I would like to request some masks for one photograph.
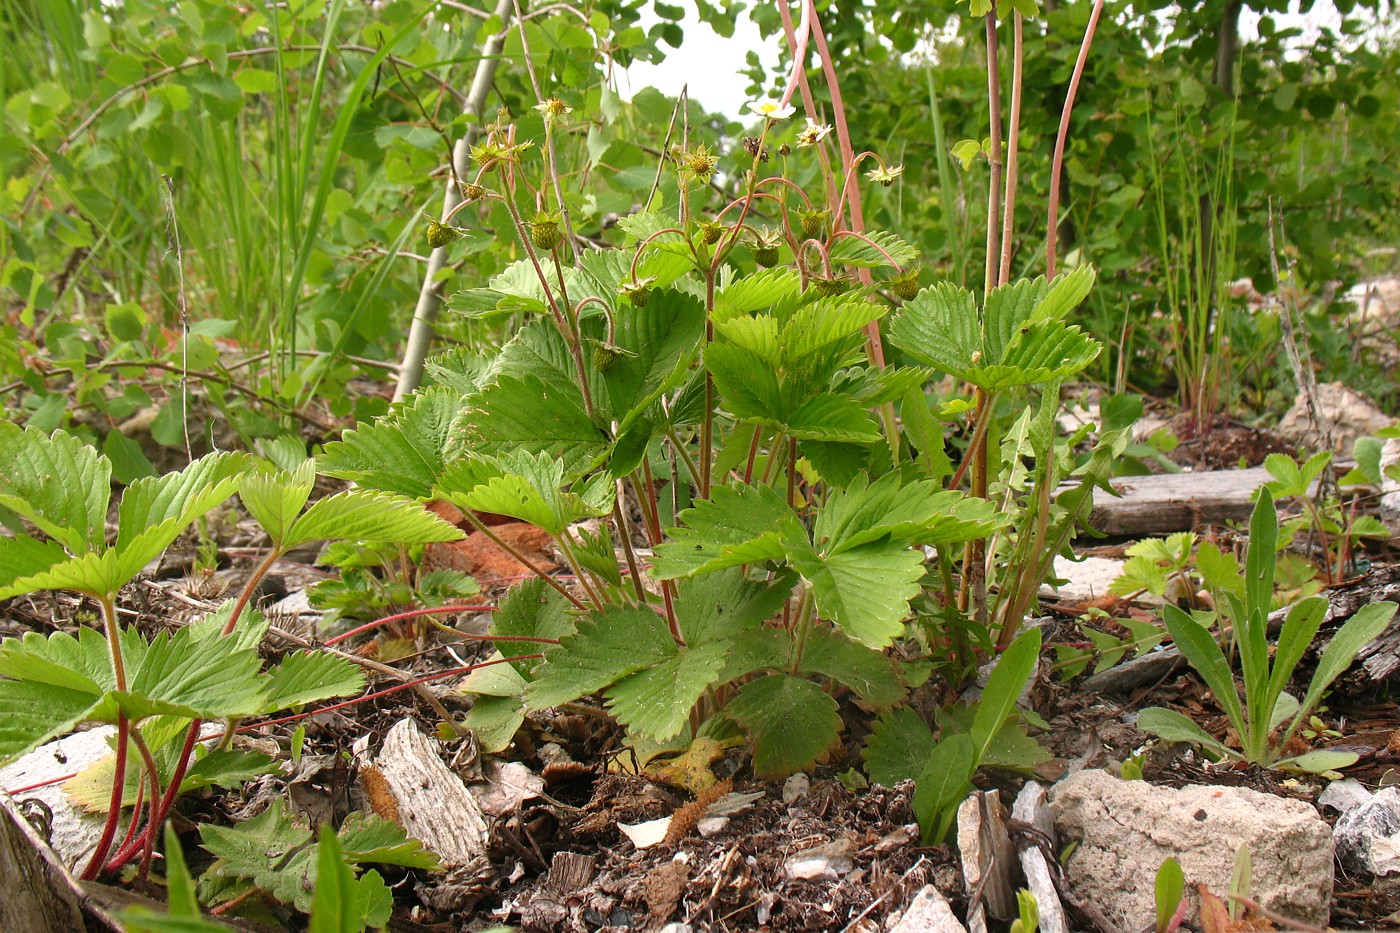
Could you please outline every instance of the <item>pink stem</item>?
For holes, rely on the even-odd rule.
[[[1057,260],[1058,221],[1060,195],[1060,186],[1065,148],[1074,102],[1097,26],[1104,4],[1104,0],[1095,0],[1072,75],[1063,108],[1054,150],[1048,199],[1048,225],[1046,247],[1046,275],[1053,279],[1056,274]]]

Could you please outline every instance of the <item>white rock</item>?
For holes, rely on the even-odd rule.
[[[1333,877],[1333,845],[1331,829],[1311,805],[1242,788],[1193,786],[1179,790],[1119,779],[1101,770],[1085,770],[1070,776],[1050,790],[1050,799],[1062,841],[1079,843],[1067,866],[1068,883],[1078,896],[1098,906],[1114,922],[1127,930],[1152,926],[1155,915],[1152,880],[1165,857],[1176,857],[1184,870],[1192,924],[1198,919],[1197,884],[1221,893],[1229,889],[1237,849],[1249,846],[1253,868],[1252,896],[1269,909],[1309,924],[1324,925],[1328,919]]]
[[[671,824],[671,816],[636,824],[630,824],[618,823],[619,830],[631,841],[635,848],[641,850],[659,845],[665,838]]]
[[[810,780],[804,772],[797,772],[787,778],[783,785],[782,798],[785,805],[790,805],[806,796],[810,787]]]
[[[802,851],[788,858],[784,864],[784,871],[787,876],[795,880],[824,881],[837,881],[853,870],[854,862],[851,856],[854,847],[848,840],[843,839]]]
[[[1333,451],[1349,454],[1356,438],[1374,434],[1394,421],[1368,398],[1341,382],[1319,384],[1314,398],[1320,415],[1330,422]],[[1292,442],[1318,447],[1321,437],[1320,426],[1314,425],[1306,400],[1301,393],[1275,429],[1278,434]]]
[[[926,885],[918,891],[897,923],[889,929],[889,933],[967,933],[966,927],[957,919],[946,899],[933,885]]]
[[[1030,846],[1019,851],[1019,859],[1028,888],[1036,898],[1040,920],[1039,929],[1045,933],[1068,933],[1068,924],[1058,893],[1050,866],[1042,849],[1037,846]],[[1056,835],[1044,787],[1037,782],[1029,781],[1022,789],[1014,802],[1011,815],[1013,820],[1030,825],[1045,836],[1052,849],[1056,848]]]

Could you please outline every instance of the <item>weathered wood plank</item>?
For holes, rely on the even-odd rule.
[[[1103,534],[1118,536],[1148,535],[1196,529],[1204,525],[1246,520],[1252,511],[1254,492],[1271,478],[1263,466],[1251,469],[1122,477],[1109,482],[1121,495],[1116,498],[1102,489],[1095,489],[1090,525]]]
[[[50,848],[18,810],[12,798],[0,791],[0,878],[4,878],[5,892],[0,897],[0,931],[80,931],[85,929],[82,906],[84,895]]]

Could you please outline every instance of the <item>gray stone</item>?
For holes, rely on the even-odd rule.
[[[1334,840],[1338,858],[1346,868],[1374,876],[1387,876],[1400,875],[1400,787],[1388,786],[1356,805],[1347,807],[1337,821],[1334,828]]]
[[[1242,788],[1193,786],[1178,790],[1118,779],[1101,770],[1084,770],[1068,777],[1049,792],[1061,839],[1080,843],[1067,866],[1068,881],[1078,897],[1098,907],[1118,926],[1131,930],[1152,926],[1155,915],[1152,880],[1165,858],[1174,856],[1184,869],[1192,923],[1198,919],[1197,884],[1223,896],[1229,888],[1236,850],[1248,845],[1253,865],[1252,897],[1269,909],[1309,924],[1324,925],[1328,920],[1333,878],[1333,842],[1330,828],[1311,805]]]
[[[1158,682],[1170,674],[1184,662],[1179,650],[1175,646],[1151,651],[1093,675],[1083,681],[1082,690],[1090,694],[1123,693],[1136,689],[1146,684]]]
[[[1039,929],[1045,933],[1068,933],[1069,927],[1046,854],[1038,844],[1021,849],[1018,855],[1027,886],[1036,898],[1040,920]],[[1013,804],[1011,816],[1014,821],[1026,824],[1040,833],[1052,851],[1056,848],[1056,835],[1045,789],[1037,782],[1031,781],[1025,784]]]
[[[900,919],[889,929],[889,933],[967,933],[966,927],[957,919],[946,899],[934,885],[925,885],[914,897]]]
[[[1383,479],[1379,507],[1379,519],[1383,522],[1393,535],[1400,535],[1400,482],[1385,475]],[[1400,438],[1390,438],[1385,441],[1382,451],[1381,464],[1383,474],[1390,466],[1400,463]]]

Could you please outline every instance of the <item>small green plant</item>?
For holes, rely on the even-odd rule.
[[[205,754],[197,746],[201,723],[208,719],[228,719],[225,746],[237,720],[359,691],[364,675],[348,662],[324,653],[294,652],[266,670],[257,650],[268,625],[248,604],[257,584],[279,557],[300,544],[343,535],[370,540],[426,541],[455,539],[461,533],[412,501],[357,489],[306,505],[316,476],[310,459],[289,471],[264,470],[246,455],[214,454],[196,461],[180,472],[133,482],[117,506],[117,533],[109,544],[105,532],[110,495],[111,462],[73,436],[0,423],[0,500],[18,534],[0,537],[0,599],[44,589],[66,589],[87,595],[98,603],[103,633],[83,626],[76,635],[31,633],[0,643],[0,760],[11,760],[85,722],[117,726],[108,817],[85,877],[121,867],[139,854],[148,869],[156,837],[173,802],[184,789],[238,782],[269,768],[272,760],[224,748]],[[272,538],[272,546],[236,601],[178,631],[149,638],[118,623],[117,593],[198,518],[235,493]],[[144,799],[149,807],[145,826],[108,859],[123,805]],[[140,768],[134,794],[128,764],[134,757]]]
[[[1202,623],[1174,605],[1164,606],[1163,617],[1169,634],[1225,711],[1242,747],[1230,748],[1178,712],[1160,708],[1145,709],[1138,718],[1141,728],[1167,740],[1194,743],[1211,755],[1279,768],[1324,772],[1354,764],[1358,756],[1351,752],[1315,750],[1294,756],[1287,751],[1289,740],[1304,725],[1332,682],[1345,671],[1362,647],[1384,629],[1398,608],[1391,602],[1379,602],[1362,607],[1333,637],[1321,655],[1304,697],[1300,700],[1285,691],[1297,667],[1316,636],[1327,609],[1327,599],[1314,595],[1290,606],[1279,631],[1276,650],[1271,659],[1267,630],[1272,601],[1279,526],[1271,492],[1266,488],[1261,490],[1252,515],[1243,578],[1237,590],[1223,593],[1240,665],[1244,691],[1237,690],[1231,666],[1218,641]]]
[[[1273,479],[1265,484],[1275,499],[1294,498],[1303,506],[1303,514],[1283,522],[1283,546],[1287,546],[1300,531],[1307,531],[1319,554],[1323,580],[1329,584],[1339,582],[1346,577],[1356,543],[1365,538],[1389,539],[1390,531],[1373,515],[1357,514],[1355,501],[1347,508],[1335,493],[1336,485],[1321,481],[1334,459],[1330,450],[1313,455],[1301,464],[1284,454],[1270,454],[1264,464]],[[1379,447],[1362,445],[1364,439],[1358,439],[1358,453],[1365,459],[1346,477],[1350,482],[1365,481],[1380,486]]]
[[[1155,933],[1170,933],[1179,928],[1185,912],[1185,877],[1180,863],[1173,857],[1167,857],[1156,872],[1154,883],[1155,921]]]
[[[1037,933],[1040,919],[1038,902],[1033,892],[1024,888],[1017,891],[1018,918],[1013,921],[1010,929],[1012,933]]]

